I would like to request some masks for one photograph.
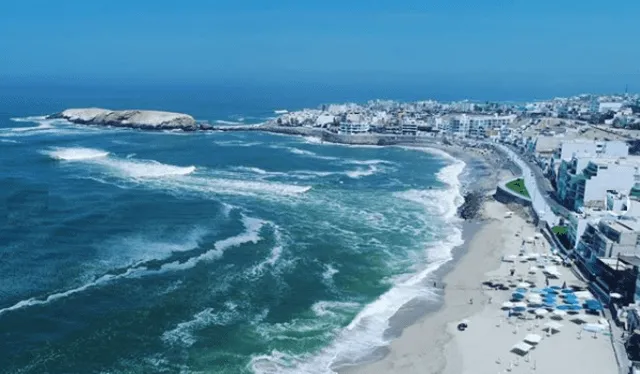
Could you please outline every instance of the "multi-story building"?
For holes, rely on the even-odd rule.
[[[472,115],[463,114],[451,116],[445,126],[446,133],[453,136],[460,137],[486,138],[490,129],[499,130],[511,124],[516,119],[515,115],[502,116],[494,115]]]
[[[574,140],[562,142],[559,153],[555,157],[561,160],[571,160],[574,156],[579,157],[597,157],[601,156],[616,157],[624,157],[629,155],[629,147],[627,143],[620,141],[597,141],[582,139],[576,139]]]
[[[344,122],[340,124],[339,130],[339,134],[351,135],[358,134],[363,134],[369,132],[370,128],[370,125],[362,123]]]
[[[584,207],[599,208],[605,209],[607,191],[616,191],[628,193],[640,177],[640,158],[631,156],[627,158],[603,158],[575,157],[568,161],[562,160],[556,181],[557,195],[559,199],[567,208],[579,211]]]

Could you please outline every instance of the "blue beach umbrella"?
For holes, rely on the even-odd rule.
[[[565,305],[569,307],[569,310],[574,311],[579,311],[583,308],[579,305]]]
[[[514,307],[512,310],[515,312],[524,312],[526,311],[526,307],[518,306],[519,307]]]
[[[521,288],[517,288],[516,287],[515,292],[524,294],[525,293],[527,292],[527,289]]]
[[[560,290],[563,288],[559,286],[550,286],[549,288],[556,290]]]
[[[569,294],[567,295],[565,295],[564,300],[578,300],[578,299],[575,295]]]
[[[515,291],[512,295],[512,298],[515,299],[520,299],[520,300],[524,298],[525,296],[524,294],[516,292]]]
[[[542,290],[543,291],[549,294],[558,294],[558,291],[552,288],[547,287]]]
[[[571,305],[561,305],[557,306],[557,309],[560,310],[569,311],[567,310],[572,310]]]
[[[572,299],[568,300],[564,300],[565,305],[566,304],[574,305],[578,305],[581,303],[576,299]]]
[[[574,294],[574,290],[566,288],[564,289],[562,289],[561,292],[565,294]]]

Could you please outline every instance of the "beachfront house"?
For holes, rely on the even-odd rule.
[[[599,158],[574,156],[570,161],[562,161],[558,172],[558,176],[556,181],[557,195],[561,203],[568,208],[579,212],[583,207],[598,208],[604,209],[607,191],[630,191],[636,181],[640,179],[640,158],[633,156],[626,158]]]
[[[360,123],[346,122],[342,122],[339,127],[339,134],[348,135],[352,135],[365,134],[369,132],[370,128],[369,124]]]

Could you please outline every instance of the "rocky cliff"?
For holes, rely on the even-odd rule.
[[[50,116],[47,118],[62,118],[74,123],[80,124],[136,128],[151,130],[174,129],[179,129],[187,131],[194,131],[198,129],[198,125],[193,117],[185,114],[158,111],[138,110],[130,110],[116,111],[98,108],[84,108],[82,109],[68,109],[62,112]]]

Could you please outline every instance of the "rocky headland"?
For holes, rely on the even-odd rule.
[[[149,130],[156,130],[177,129],[187,131],[194,131],[199,129],[199,126],[192,116],[185,114],[159,111],[141,110],[125,110],[119,111],[97,108],[84,108],[80,109],[68,109],[47,117],[51,119],[61,118],[77,124],[134,128]]]

